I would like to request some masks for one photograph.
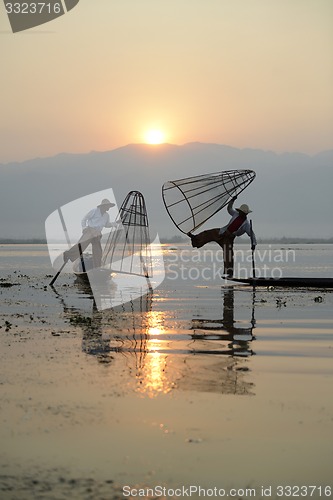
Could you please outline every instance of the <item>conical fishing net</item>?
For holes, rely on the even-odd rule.
[[[254,179],[256,174],[251,170],[231,170],[217,173],[201,175],[167,182],[162,186],[162,194],[164,203],[167,211],[170,217],[179,230],[186,234],[194,231],[225,206],[227,205],[231,198],[242,192]]]
[[[118,219],[120,221],[119,228],[111,232],[105,246],[102,259],[102,266],[109,269],[114,272],[138,275],[148,278],[152,276],[152,260],[149,233],[148,219],[144,197],[139,191],[131,191],[127,195],[120,208]]]

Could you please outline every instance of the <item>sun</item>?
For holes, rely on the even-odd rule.
[[[148,130],[145,134],[145,142],[148,144],[161,144],[165,142],[165,135],[163,131],[156,129],[150,129],[152,130]]]

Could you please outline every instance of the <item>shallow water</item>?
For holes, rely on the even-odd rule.
[[[271,498],[281,496],[277,486],[315,486],[310,498],[324,498],[324,486],[332,486],[333,432],[333,339],[332,316],[333,295],[331,291],[298,289],[259,289],[226,283],[219,277],[220,261],[214,251],[201,254],[184,245],[177,248],[164,247],[166,280],[152,293],[112,310],[100,311],[94,309],[90,291],[77,283],[69,272],[61,275],[53,291],[48,285],[53,273],[45,246],[0,246],[2,276],[0,284],[11,283],[12,287],[1,287],[1,431],[1,498],[117,498],[124,498],[122,488],[126,485],[143,488],[161,485],[170,488],[193,485],[209,488],[254,488],[257,498],[262,497],[261,488],[271,488]],[[289,246],[295,253],[286,254],[284,249],[277,245],[263,247],[257,261],[258,271],[266,264],[271,269],[279,268],[284,275],[333,276],[333,251],[331,245]],[[246,247],[239,246],[243,253],[238,262],[251,273],[251,264]],[[238,497],[246,498],[246,492],[238,491]]]

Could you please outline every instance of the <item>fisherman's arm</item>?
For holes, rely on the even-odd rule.
[[[108,218],[108,220],[104,225],[104,227],[109,228],[116,227],[121,223],[121,219],[116,220],[118,221],[110,222],[110,218]]]
[[[233,197],[230,201],[227,206],[227,210],[229,214],[233,216],[234,214],[235,216],[236,211],[233,207],[233,205],[237,197],[236,195],[235,197]]]
[[[119,222],[115,221],[117,222],[110,222],[106,223],[104,227],[108,228],[117,227]]]

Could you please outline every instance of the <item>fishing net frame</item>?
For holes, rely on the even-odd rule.
[[[162,197],[166,210],[176,227],[185,234],[191,233],[197,229],[209,219],[227,205],[231,198],[240,194],[255,179],[256,175],[253,170],[245,169],[243,170],[230,170],[207,174],[204,174],[166,182],[162,185]],[[179,214],[187,212],[186,216]]]
[[[114,231],[110,232],[104,248],[102,259],[102,267],[109,267],[111,272],[141,276],[148,279],[152,277],[153,271],[148,218],[145,200],[141,192],[137,191],[130,191],[126,196],[119,210],[117,220],[121,221],[121,226]],[[138,273],[138,264],[140,271]]]

